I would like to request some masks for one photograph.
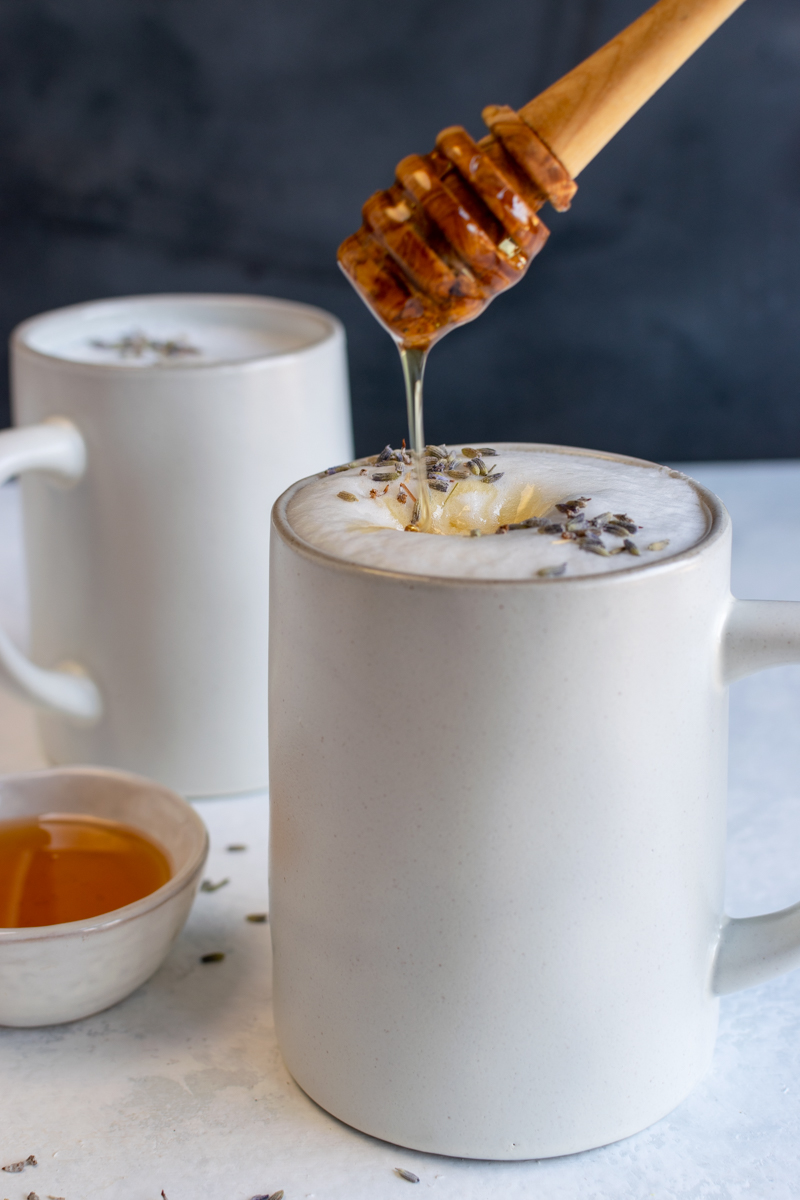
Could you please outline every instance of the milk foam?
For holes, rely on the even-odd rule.
[[[280,332],[248,330],[231,325],[190,325],[184,322],[151,320],[146,324],[134,325],[117,320],[87,337],[81,330],[47,350],[63,359],[87,363],[108,364],[131,369],[160,365],[233,362],[290,352],[298,348],[298,338]],[[156,348],[171,344],[184,348],[170,355]],[[139,339],[149,344],[134,352],[125,346]]]
[[[416,495],[416,482],[412,469],[403,467],[403,478],[386,483],[371,476],[397,464],[361,465],[310,482],[295,494],[286,510],[290,525],[303,540],[330,554],[353,563],[407,574],[502,580],[537,578],[540,572],[563,569],[563,578],[617,571],[670,557],[696,544],[710,528],[710,514],[688,478],[661,466],[608,459],[589,453],[571,453],[533,447],[497,445],[497,456],[484,459],[504,476],[493,484],[476,475],[450,485],[447,495],[432,490],[433,532],[405,532],[414,505],[398,501],[401,481]],[[601,532],[600,537],[608,556],[579,549],[579,543],[530,527],[497,535],[498,526],[543,516],[564,524],[570,519],[554,507],[558,503],[584,497],[589,500],[580,511],[588,520],[603,513],[626,514],[638,528],[628,538],[641,553],[637,557],[624,548],[623,537]],[[355,501],[341,499],[340,491],[356,497]],[[484,536],[469,535],[477,528]]]
[[[314,345],[330,336],[330,322],[322,315],[303,307],[253,297],[155,296],[102,301],[60,310],[36,319],[25,333],[25,342],[35,351],[64,360],[133,370],[155,366],[168,368],[241,362],[292,353]]]

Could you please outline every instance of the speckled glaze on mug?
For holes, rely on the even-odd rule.
[[[521,1159],[577,1152],[625,1137],[653,1123],[682,1101],[707,1069],[714,1046],[719,994],[760,982],[800,964],[800,907],[738,921],[723,911],[728,682],[766,666],[800,660],[800,604],[734,600],[730,593],[730,519],[719,499],[695,484],[708,513],[708,531],[691,550],[601,576],[501,581],[413,576],[353,565],[318,551],[297,537],[286,518],[291,488],[273,509],[271,597],[271,911],[276,1029],[287,1067],[310,1096],[337,1117],[374,1136],[423,1151],[474,1158]]]

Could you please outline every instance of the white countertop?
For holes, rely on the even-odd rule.
[[[207,876],[231,881],[224,889],[199,895],[189,924],[159,973],[125,1002],[82,1023],[37,1030],[0,1029],[0,1166],[35,1154],[39,1165],[18,1174],[0,1174],[0,1200],[22,1200],[33,1192],[42,1200],[158,1200],[163,1190],[168,1200],[243,1200],[284,1188],[286,1200],[371,1200],[427,1194],[464,1200],[646,1200],[739,1200],[740,1196],[788,1200],[800,1194],[800,973],[723,1000],[719,1038],[712,1073],[678,1110],[642,1134],[606,1148],[560,1159],[504,1164],[448,1159],[406,1151],[356,1133],[317,1108],[289,1078],[277,1050],[271,1017],[269,927],[245,922],[246,913],[266,910],[267,798],[261,795],[199,802],[213,841]],[[731,799],[728,906],[738,916],[788,905],[800,895],[800,668],[787,666],[744,680],[732,689]],[[689,472],[722,496],[734,519],[734,592],[741,597],[800,599],[800,463],[693,465]],[[0,620],[24,640],[24,594],[17,491],[13,484],[0,489]],[[0,692],[0,771],[43,766],[30,711]],[[397,1165],[413,1171],[421,1180],[418,1192],[392,1172]],[[225,961],[201,966],[200,954],[223,949]],[[244,853],[225,852],[228,842],[248,843]]]

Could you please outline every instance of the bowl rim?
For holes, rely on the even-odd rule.
[[[147,915],[170,901],[187,887],[192,886],[205,865],[210,844],[208,831],[202,819],[188,800],[161,783],[133,773],[114,769],[90,766],[70,766],[11,773],[0,777],[0,793],[5,785],[48,777],[100,777],[113,784],[134,784],[160,794],[171,804],[176,804],[190,815],[190,819],[200,838],[198,849],[189,857],[187,862],[161,887],[132,903],[114,910],[81,920],[41,926],[0,927],[0,945],[72,937],[81,937],[101,933]]]

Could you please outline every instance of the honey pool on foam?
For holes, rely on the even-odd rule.
[[[619,460],[586,451],[561,451],[548,447],[496,444],[494,456],[483,458],[502,478],[488,484],[480,475],[450,482],[446,494],[432,489],[432,533],[406,532],[414,504],[398,500],[402,482],[416,495],[414,468],[395,463],[363,464],[308,482],[290,501],[286,515],[292,528],[306,542],[341,559],[366,566],[410,574],[483,579],[525,579],[556,575],[572,577],[617,571],[675,555],[697,543],[709,529],[710,517],[692,481],[668,468],[634,460]],[[544,517],[565,526],[571,518],[554,506],[579,497],[589,499],[576,513],[588,522],[603,514],[625,514],[636,527],[635,532],[619,529],[619,537],[600,528],[589,539],[599,539],[608,555],[580,549],[580,539],[565,541],[561,534],[528,527],[497,535],[499,526]],[[401,471],[401,477],[387,483],[372,477],[388,469]],[[625,548],[625,536],[639,552],[638,557]],[[461,445],[450,448],[462,464]],[[356,500],[340,498],[343,492]]]

